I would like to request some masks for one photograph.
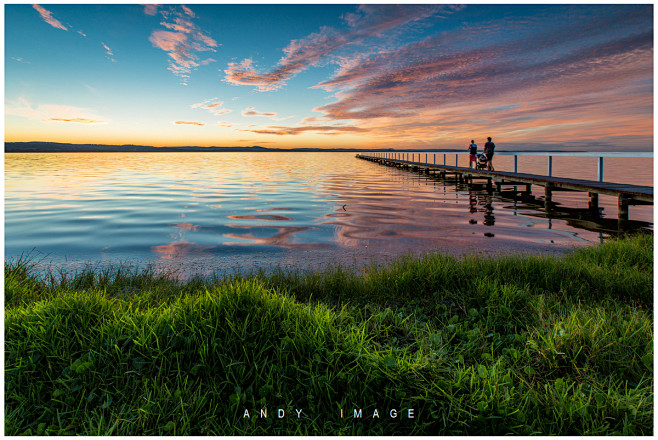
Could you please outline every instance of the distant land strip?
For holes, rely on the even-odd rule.
[[[26,153],[33,152],[37,153],[52,152],[297,152],[389,152],[402,151],[391,148],[370,149],[362,148],[269,148],[259,146],[233,147],[220,147],[214,146],[210,147],[190,146],[162,147],[135,145],[113,145],[91,144],[78,144],[43,142],[5,142],[5,153]],[[437,149],[412,149],[404,151],[426,152],[439,151],[444,152],[461,151],[463,150]]]
[[[380,148],[268,148],[259,146],[233,147],[220,147],[214,146],[210,147],[190,146],[162,147],[135,145],[76,144],[47,142],[34,142],[5,142],[5,153],[36,153],[103,152],[222,152],[376,152],[441,153],[463,153],[467,150],[463,148],[454,149],[440,148],[406,149]],[[561,152],[561,150],[551,150],[552,153]],[[496,150],[501,153],[508,150]],[[563,152],[575,152],[565,150]],[[519,152],[521,150],[510,150]]]

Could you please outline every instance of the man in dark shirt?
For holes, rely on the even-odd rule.
[[[488,137],[488,142],[485,143],[484,148],[484,154],[486,155],[487,159],[487,169],[491,171],[495,171],[494,170],[492,163],[492,159],[494,154],[495,145],[492,141],[492,137]]]

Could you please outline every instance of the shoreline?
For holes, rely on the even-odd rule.
[[[525,257],[541,256],[560,257],[580,249],[598,246],[597,243],[583,241],[582,243],[570,242],[565,244],[533,243],[512,244],[508,243],[497,243],[485,246],[472,244],[448,248],[401,252],[372,251],[366,247],[360,248],[317,250],[289,250],[281,252],[249,254],[249,262],[245,264],[241,258],[237,263],[235,258],[219,258],[213,254],[193,256],[185,256],[184,261],[138,260],[123,259],[99,260],[75,260],[65,257],[52,258],[48,255],[38,256],[30,252],[5,259],[7,263],[14,263],[25,259],[33,262],[38,259],[36,266],[45,278],[50,273],[65,273],[70,275],[91,269],[104,271],[122,268],[137,271],[151,270],[157,274],[170,275],[181,281],[197,277],[230,276],[238,274],[246,276],[255,273],[270,273],[282,270],[306,272],[324,272],[338,269],[353,273],[359,273],[372,267],[383,268],[402,258],[420,259],[434,255],[441,255],[458,259],[475,257],[489,259],[512,256]]]

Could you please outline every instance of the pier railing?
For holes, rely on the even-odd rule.
[[[553,157],[592,157],[597,159],[597,168],[596,179],[599,183],[604,181],[604,158],[642,158],[653,159],[653,152],[550,152],[517,152],[501,151],[494,154],[497,156],[513,156],[514,160],[514,173],[520,172],[518,164],[518,158],[526,156],[546,156],[547,164],[546,176],[553,177]],[[459,166],[459,157],[464,157],[469,155],[469,153],[456,152],[442,153],[420,153],[398,152],[376,152],[360,154],[363,156],[368,156],[379,158],[398,160],[429,165],[442,165],[446,166],[453,165],[452,159],[454,158],[454,166]]]

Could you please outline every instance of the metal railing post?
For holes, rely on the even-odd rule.
[[[548,159],[548,176],[551,177],[552,175],[552,156],[549,156]]]
[[[603,180],[603,157],[599,157],[597,171],[597,180],[600,182],[604,181]]]
[[[517,173],[518,169],[518,157],[516,154],[514,157],[514,172]]]

